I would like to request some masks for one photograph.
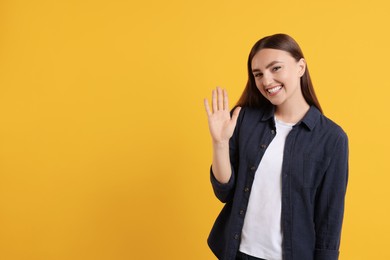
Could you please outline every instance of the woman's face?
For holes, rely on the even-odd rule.
[[[252,59],[252,72],[254,76],[257,87],[263,96],[271,102],[272,104],[277,106],[287,104],[293,104],[296,102],[301,101],[303,97],[300,84],[300,77],[304,74],[306,65],[304,59],[302,59],[297,62],[288,52],[280,50],[267,48],[259,51]]]

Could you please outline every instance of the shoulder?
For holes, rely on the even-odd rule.
[[[335,122],[323,114],[316,108],[313,105],[309,110],[307,114],[305,116],[302,121],[307,127],[310,130],[316,133],[318,133],[325,136],[330,136],[340,138],[347,138],[347,135],[341,126],[340,126]]]
[[[315,129],[319,134],[316,136],[322,138],[324,142],[324,146],[334,155],[338,154],[343,153],[348,150],[348,143],[349,143],[347,134],[342,127],[332,120],[322,114],[321,115]]]
[[[298,127],[303,131],[302,136],[317,147],[317,148],[322,147],[323,150],[333,153],[336,148],[334,147],[340,147],[348,148],[348,138],[346,133],[341,126],[336,123],[323,114],[316,108],[312,106],[301,122],[301,126],[306,126],[304,127]]]
[[[337,139],[348,139],[347,135],[343,128],[335,122],[326,116],[322,114],[321,114],[319,122],[319,128],[320,128],[324,131],[328,132],[333,136],[337,137]]]

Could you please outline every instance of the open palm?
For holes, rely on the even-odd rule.
[[[212,112],[209,106],[208,100],[206,98],[204,101],[205,108],[208,116],[208,121],[210,133],[213,141],[217,143],[228,142],[232,135],[234,131],[239,113],[241,108],[239,107],[236,108],[231,117],[230,115],[229,108],[227,91],[218,87],[217,89],[212,91]]]

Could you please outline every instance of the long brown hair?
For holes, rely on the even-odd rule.
[[[288,52],[297,61],[304,57],[302,51],[296,41],[291,36],[284,34],[276,34],[259,39],[252,48],[249,55],[247,64],[248,72],[248,80],[245,88],[241,96],[236,105],[237,106],[260,107],[266,106],[271,104],[260,92],[256,86],[255,79],[252,72],[252,66],[251,66],[253,57],[262,49],[266,48],[282,50]],[[313,105],[322,112],[321,107],[315,93],[307,65],[305,71],[300,80],[303,95],[306,101],[309,105]]]

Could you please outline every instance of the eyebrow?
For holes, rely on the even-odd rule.
[[[272,66],[276,64],[277,63],[283,63],[280,61],[273,61],[267,65],[266,68],[267,69]],[[256,69],[252,70],[252,72],[261,72],[261,70],[259,69]]]

